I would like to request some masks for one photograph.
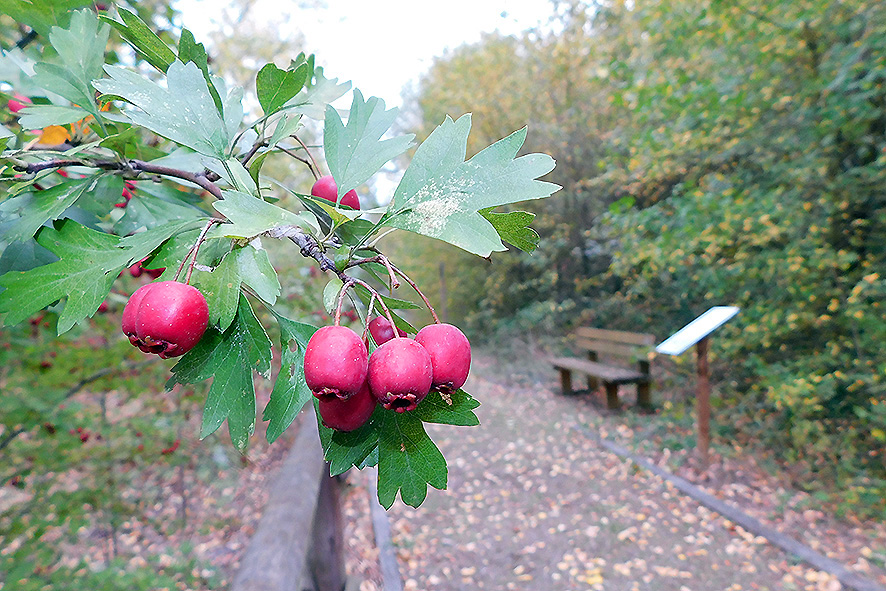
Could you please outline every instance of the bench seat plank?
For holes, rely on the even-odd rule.
[[[600,363],[579,358],[565,357],[559,357],[550,359],[553,366],[558,369],[565,369],[576,371],[595,376],[608,383],[617,384],[648,382],[649,376],[638,371],[610,366]]]

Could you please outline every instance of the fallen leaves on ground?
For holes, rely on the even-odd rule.
[[[680,591],[718,589],[737,591],[760,589],[835,591],[842,586],[832,574],[820,572],[683,495],[667,482],[602,449],[573,427],[587,425],[603,436],[628,441],[633,434],[616,413],[608,413],[589,397],[564,397],[556,393],[556,376],[549,368],[546,382],[503,373],[513,367],[483,356],[475,361],[467,389],[481,401],[479,428],[433,427],[430,432],[449,462],[449,489],[432,492],[418,511],[397,502],[389,513],[406,590],[541,589],[554,591],[580,589]],[[803,509],[802,495],[779,486],[776,480],[744,464],[721,462],[712,469],[713,479],[695,479],[710,492],[844,564],[861,575],[886,583],[883,565],[886,531],[881,524],[842,524],[817,512]],[[359,517],[366,511],[366,490],[358,483],[347,498],[346,509],[363,547],[370,522]],[[363,591],[381,588],[377,575],[365,566],[351,571],[364,577]],[[352,545],[353,561],[371,562],[366,552]]]

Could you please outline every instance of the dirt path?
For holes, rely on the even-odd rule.
[[[476,360],[467,389],[484,403],[478,410],[481,428],[433,427],[430,433],[449,461],[449,489],[431,492],[419,511],[397,502],[389,513],[406,590],[538,589],[551,591],[581,589],[673,591],[698,590],[838,590],[841,584],[832,576],[810,568],[689,499],[661,479],[600,448],[573,426],[580,424],[599,424],[600,412],[586,399],[555,396],[549,387],[532,386],[532,379],[501,386],[502,365],[487,358]],[[355,522],[354,539],[366,539],[365,526]],[[379,587],[366,580],[360,591]]]

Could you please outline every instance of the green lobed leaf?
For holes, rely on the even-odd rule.
[[[95,100],[93,80],[101,77],[105,49],[108,41],[110,27],[99,22],[98,18],[92,10],[84,9],[73,13],[68,28],[53,27],[49,35],[50,42],[58,54],[60,64],[42,62],[35,65],[33,81],[41,87],[59,95],[99,120],[100,116]]]
[[[221,262],[210,272],[197,270],[194,276],[195,281],[206,298],[209,309],[210,325],[216,325],[224,332],[233,320],[238,307],[241,284],[246,283],[265,301],[273,305],[281,289],[276,272],[271,264],[266,251],[253,242],[243,247],[235,248],[225,255]]]
[[[176,384],[196,383],[213,376],[204,410],[200,437],[204,438],[214,432],[227,420],[232,443],[241,451],[245,449],[249,438],[254,432],[256,416],[255,394],[252,374],[254,370],[265,377],[270,371],[272,352],[272,344],[245,297],[241,294],[235,319],[223,333],[211,328],[196,347],[186,354],[172,369],[173,375],[167,384],[167,389]]]
[[[307,402],[314,398],[305,381],[304,374],[304,354],[309,340],[318,327],[294,321],[275,313],[281,332],[281,368],[278,374],[268,403],[263,412],[262,420],[268,421],[266,435],[268,443],[273,443],[289,426]]]
[[[172,222],[195,221],[201,221],[205,223],[207,216],[206,212],[190,203],[186,200],[189,194],[178,190],[168,185],[155,183],[138,183],[136,189],[132,192],[133,196],[124,209],[124,215],[114,225],[115,232],[121,235],[126,235],[134,233],[144,228],[152,228]],[[119,192],[116,199],[120,201]]]
[[[93,6],[93,1],[79,0],[4,0],[3,7],[3,13],[9,16],[14,22],[26,24],[43,36],[47,39],[53,26],[67,26],[75,9],[88,6]]]
[[[184,27],[179,38],[178,55],[178,59],[183,63],[193,62],[202,72],[210,93],[217,108],[220,113],[224,113],[224,107],[220,96],[214,84],[208,67],[209,59],[205,46],[201,43],[197,43],[192,32]]]
[[[223,331],[227,329],[233,321],[237,312],[240,296],[240,287],[241,283],[238,271],[237,257],[231,251],[211,272],[195,271],[193,281],[200,289],[207,301],[209,313],[209,322],[211,326],[216,326]]]
[[[63,125],[79,121],[89,115],[90,112],[75,105],[71,106],[61,105],[29,105],[19,112],[20,117],[19,122],[22,127],[26,129],[41,129],[51,125]]]
[[[494,228],[502,240],[511,244],[524,252],[531,253],[537,248],[539,241],[539,234],[529,226],[535,217],[533,213],[522,211],[503,213],[492,212],[491,207],[478,211]]]
[[[460,389],[445,398],[439,392],[431,392],[413,412],[424,422],[464,426],[475,426],[480,424],[479,420],[473,410],[480,406],[479,402],[466,392]]]
[[[283,114],[277,123],[271,136],[268,141],[268,146],[272,147],[284,139],[296,133],[300,127],[302,115],[298,114]]]
[[[256,91],[259,102],[265,114],[270,114],[279,110],[303,88],[311,72],[311,67],[307,62],[303,62],[293,69],[282,70],[272,63],[267,64],[261,68],[256,77]]]
[[[553,170],[554,160],[545,154],[531,154],[515,158],[526,137],[525,128],[489,146],[465,163],[467,138],[470,130],[470,115],[465,115],[454,121],[448,117],[418,148],[413,159],[396,189],[384,224],[443,240],[479,256],[489,256],[490,252],[506,250],[495,228],[478,210],[514,202],[547,197],[560,187],[536,179]]]
[[[148,230],[131,234],[120,239],[118,246],[124,250],[129,264],[144,258],[173,237],[195,230],[205,225],[208,218],[198,218],[194,219],[174,220],[152,227]]]
[[[318,230],[311,219],[307,215],[293,213],[257,198],[238,191],[224,191],[225,200],[214,202],[213,207],[227,218],[231,223],[221,225],[212,231],[214,235],[221,235],[237,238],[251,238],[278,227],[296,226],[317,234]]]
[[[86,191],[91,189],[96,182],[98,175],[79,180],[64,182],[42,191],[21,194],[0,204],[0,216],[5,217],[14,212],[19,213],[19,217],[12,222],[12,227],[7,232],[5,238],[10,241],[20,241],[33,237],[36,231],[48,221],[57,219],[82,196]]]
[[[56,261],[59,259],[45,248],[41,246],[33,239],[23,240],[25,241],[14,242],[7,245],[0,254],[0,276],[12,271],[27,271],[42,265],[45,265]]]
[[[58,261],[23,272],[10,272],[0,278],[0,285],[6,288],[0,295],[0,312],[6,313],[5,321],[7,325],[15,324],[56,301],[66,297],[66,302],[58,320],[58,334],[64,333],[76,323],[93,314],[105,298],[118,274],[129,262],[129,250],[117,248],[119,237],[88,229],[72,220],[63,220],[54,227],[42,227],[37,234],[37,243],[59,257]]]
[[[327,163],[338,187],[339,197],[370,179],[385,163],[404,152],[412,145],[413,134],[386,139],[381,139],[396,118],[398,112],[396,108],[386,111],[384,101],[376,97],[371,97],[365,101],[359,90],[354,90],[354,97],[349,113],[347,125],[343,123],[336,110],[331,106],[327,106],[324,127],[324,150]]]
[[[139,109],[126,111],[125,115],[133,123],[144,127],[168,139],[188,147],[202,154],[222,160],[226,160],[226,152],[233,138],[228,123],[220,115],[201,71],[192,61],[185,65],[176,60],[167,69],[167,83],[165,87],[155,83],[136,73],[119,66],[104,66],[111,79],[98,80],[93,84],[100,92],[120,97]],[[232,104],[237,102],[234,97]]]
[[[439,489],[446,489],[448,473],[445,458],[427,434],[419,417],[411,413],[397,413],[390,410],[380,414],[379,434],[378,483],[378,499],[381,505],[387,509],[391,507],[399,490],[401,499],[404,503],[417,508],[426,498],[428,484]]]
[[[332,277],[328,282],[324,288],[322,298],[325,311],[329,314],[333,314],[336,308],[340,293],[344,285],[341,279],[337,277]]]
[[[344,95],[351,87],[350,82],[339,84],[337,78],[328,79],[324,76],[322,67],[314,67],[314,79],[312,84],[308,84],[284,106],[289,111],[294,111],[315,120],[324,120],[327,105]],[[307,61],[313,65],[313,55]]]
[[[150,64],[164,74],[176,59],[176,55],[153,31],[137,14],[124,7],[117,7],[118,12],[124,22],[120,22],[105,16],[101,17],[103,21],[113,26],[128,43]]]
[[[320,438],[325,458],[329,464],[331,477],[343,473],[354,466],[361,466],[364,462],[378,447],[378,426],[382,420],[381,415],[386,411],[378,405],[367,423],[352,432],[340,432],[325,427],[319,414],[319,404],[315,398],[314,406],[318,421]]]

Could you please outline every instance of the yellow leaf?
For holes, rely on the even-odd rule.
[[[64,143],[66,141],[70,139],[70,135],[67,129],[61,126],[55,125],[50,125],[42,130],[39,140],[39,143],[52,145]]]

